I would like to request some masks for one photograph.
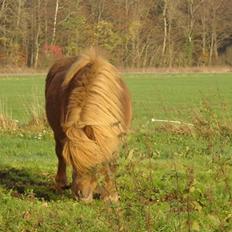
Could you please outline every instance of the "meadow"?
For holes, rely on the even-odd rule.
[[[133,104],[133,121],[131,131],[121,149],[120,157],[117,163],[118,169],[116,177],[117,188],[120,195],[120,202],[116,204],[105,203],[97,199],[89,204],[79,202],[74,199],[70,189],[60,192],[54,189],[54,178],[57,162],[52,134],[44,119],[44,75],[30,76],[0,77],[0,231],[136,231],[163,231],[167,232],[194,231],[213,231],[217,232],[232,231],[232,89],[232,73],[214,74],[188,73],[176,74],[130,74],[122,75],[131,92]]]

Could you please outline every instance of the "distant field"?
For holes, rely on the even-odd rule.
[[[210,102],[211,105],[217,109],[221,107],[222,104],[232,106],[232,93],[231,89],[232,83],[232,73],[218,74],[203,74],[195,73],[193,74],[124,74],[125,79],[128,84],[133,99],[134,117],[135,123],[143,123],[152,118],[163,119],[190,120],[194,109],[199,107],[202,100],[206,100]],[[13,118],[24,122],[28,119],[27,108],[34,103],[44,104],[44,76],[25,77],[21,76],[17,77],[0,78],[0,107],[3,107]]]
[[[0,117],[0,231],[16,232],[21,231],[75,231],[106,232],[110,231],[143,232],[191,232],[232,232],[232,226],[232,80],[232,73],[220,74],[195,74],[128,74],[124,76],[133,98],[133,125],[126,144],[122,147],[119,160],[116,182],[121,201],[115,205],[96,200],[89,204],[76,201],[73,197],[70,189],[58,193],[54,188],[54,179],[57,161],[54,151],[54,143],[51,132],[47,127],[43,128],[26,127],[24,124],[31,118],[27,108],[43,109],[44,101],[44,77],[40,76],[32,77],[0,77],[0,113],[7,114],[18,121],[22,126],[15,130],[7,129],[2,131]],[[152,122],[152,119],[175,120],[187,122],[193,125]]]

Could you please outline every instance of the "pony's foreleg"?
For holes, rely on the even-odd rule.
[[[67,183],[66,168],[66,164],[62,154],[63,150],[63,145],[57,138],[56,141],[56,149],[55,147],[57,157],[58,159],[58,166],[57,173],[55,178],[56,184],[56,188],[60,190],[60,189],[64,189],[68,187]]]
[[[106,167],[104,169],[103,174],[105,178],[104,187],[103,185],[101,193],[101,197],[104,201],[115,202],[113,203],[118,202],[119,198],[119,194],[118,196],[115,180],[115,176],[114,178],[115,172],[115,168],[110,165],[106,165]]]

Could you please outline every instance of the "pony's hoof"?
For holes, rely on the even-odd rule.
[[[119,195],[116,193],[108,196],[104,196],[103,199],[103,201],[111,203],[117,203],[119,200]]]
[[[72,186],[67,184],[68,183],[56,183],[55,185],[55,189],[58,191],[62,191],[70,188]]]

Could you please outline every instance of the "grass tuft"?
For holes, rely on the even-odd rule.
[[[14,120],[10,117],[9,116],[9,115],[6,109],[5,104],[4,105],[2,101],[0,101],[0,131],[14,131],[18,129],[18,121]]]
[[[24,106],[26,110],[29,120],[27,124],[25,125],[29,128],[45,128],[48,126],[43,102],[42,103],[38,94],[33,94],[32,98],[31,96],[31,102]]]

